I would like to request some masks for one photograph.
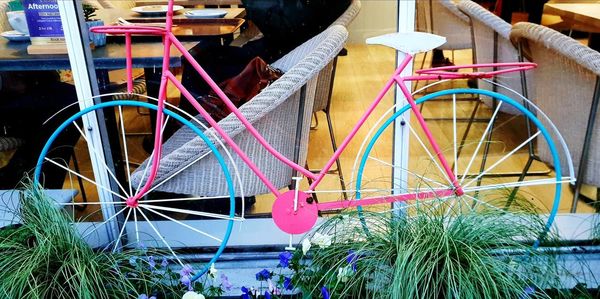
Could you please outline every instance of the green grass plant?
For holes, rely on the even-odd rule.
[[[414,207],[409,214],[400,215],[389,212],[382,213],[364,212],[364,219],[369,231],[365,230],[356,212],[350,212],[329,219],[316,232],[331,237],[331,245],[318,245],[314,242],[307,254],[297,253],[292,266],[296,272],[293,279],[294,284],[307,296],[319,297],[322,286],[326,286],[333,298],[547,298],[542,290],[558,284],[558,271],[554,258],[532,248],[532,244],[539,236],[545,223],[530,207],[513,205],[510,213],[495,208],[480,206],[472,211],[461,206],[457,213],[440,210],[441,203]]]
[[[152,282],[149,276],[140,274],[133,266],[128,263],[131,257],[140,254],[134,251],[113,253],[95,251],[79,237],[71,223],[66,212],[55,205],[41,190],[32,187],[24,192],[19,213],[23,225],[6,229],[0,235],[0,294],[1,298],[46,298],[50,299],[95,298],[139,298],[136,290]],[[134,273],[130,278],[126,276]]]

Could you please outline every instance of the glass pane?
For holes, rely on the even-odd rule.
[[[30,182],[39,156],[46,141],[67,116],[79,110],[64,39],[61,32],[60,16],[56,5],[49,7],[42,7],[40,2],[30,1],[5,1],[0,4],[0,29],[2,35],[0,45],[0,190],[22,188],[20,184],[26,173],[28,179],[22,182]],[[69,163],[76,155],[71,146],[77,142],[77,138],[68,133],[60,142],[68,147],[57,146],[52,148],[49,155],[55,159]],[[48,189],[61,189],[68,176],[65,170],[58,168],[49,168],[45,178]],[[51,195],[58,201],[68,201],[73,192],[66,191]],[[10,200],[17,200],[13,193]]]
[[[536,116],[540,123],[536,124],[521,111],[501,100],[495,100],[487,95],[461,94],[455,101],[449,96],[425,103],[421,107],[424,117],[432,122],[430,130],[439,132],[450,139],[456,134],[459,141],[458,153],[466,156],[457,163],[459,177],[468,177],[461,183],[481,186],[474,189],[483,191],[485,186],[503,186],[503,192],[478,193],[483,201],[487,196],[493,200],[514,198],[533,206],[541,213],[570,213],[573,198],[574,172],[573,161],[578,162],[579,154],[572,151],[580,146],[568,136],[557,133],[568,134],[565,123],[555,107],[548,106],[553,95],[545,91],[544,82],[550,82],[544,75],[550,76],[553,71],[545,67],[543,62],[554,61],[559,57],[534,57],[527,52],[535,50],[531,46],[526,47],[525,62],[532,61],[540,64],[537,68],[524,73],[518,72],[504,73],[491,78],[466,78],[443,83],[430,87],[417,94],[417,99],[430,93],[451,88],[477,88],[498,93],[513,99]],[[510,22],[528,21],[539,24],[544,3],[524,2],[524,7],[506,5],[495,9],[493,1],[478,1],[456,5],[453,1],[435,1],[417,1],[417,27],[421,30],[447,37],[447,43],[435,51],[417,56],[416,69],[476,63],[507,63],[519,61],[519,53],[514,41],[510,40],[507,34],[511,28]],[[422,168],[429,168],[432,164],[424,163],[425,153],[414,148],[410,158]],[[595,211],[589,201],[580,198],[578,212],[587,213]],[[457,72],[492,71],[508,67],[483,67],[476,69],[461,69]],[[448,147],[445,154],[452,161],[452,148]],[[441,141],[440,148],[451,144],[452,140]],[[556,152],[549,149],[549,140],[556,145]],[[455,127],[451,117],[453,111],[457,111]],[[519,96],[525,93],[530,101],[525,101]],[[595,186],[587,190],[595,197]],[[419,83],[421,87],[433,82],[424,81]],[[544,129],[548,131],[548,138],[542,137]],[[556,164],[561,164],[561,173],[557,172]],[[543,53],[552,53],[552,49],[543,49]],[[492,132],[491,136],[485,132],[487,128]],[[498,14],[503,20],[494,17],[494,13]],[[586,127],[582,120],[581,131]],[[498,108],[499,102],[503,102],[502,107]],[[414,155],[423,159],[413,159]]]

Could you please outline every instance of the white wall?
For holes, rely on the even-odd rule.
[[[365,38],[391,32],[396,32],[397,4],[397,0],[362,0],[361,2],[362,6],[359,14],[350,25],[348,29],[350,33],[348,43],[364,43]]]

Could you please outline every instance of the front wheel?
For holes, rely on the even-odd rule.
[[[220,174],[214,178],[227,183],[227,193],[217,196],[190,195],[155,192],[153,188],[140,199],[137,207],[131,207],[124,204],[126,199],[134,196],[143,185],[141,181],[136,184],[132,183],[132,173],[136,170],[148,173],[150,163],[143,163],[154,155],[151,117],[145,111],[155,112],[158,106],[145,102],[120,100],[101,103],[82,110],[69,118],[52,134],[42,151],[35,170],[34,181],[44,187],[47,178],[65,177],[62,190],[75,190],[78,195],[65,202],[58,203],[71,213],[71,218],[84,239],[93,246],[115,251],[123,247],[148,247],[159,248],[167,253],[182,266],[187,262],[178,254],[178,248],[199,246],[214,248],[214,255],[202,270],[196,271],[193,279],[200,277],[219,256],[223,251],[228,241],[235,221],[241,219],[236,212],[234,179],[225,162],[232,163],[230,155],[227,160],[204,133],[206,129],[201,122],[189,115],[185,117],[169,109],[164,109],[165,118],[163,131],[167,135],[173,135],[183,131],[201,139],[210,150],[205,156],[213,156],[220,166]],[[70,151],[73,158],[67,160],[57,159],[56,151]],[[102,136],[96,118],[105,120],[106,134]],[[109,147],[112,158],[104,158]]]
[[[529,109],[520,103],[504,95],[490,91],[474,89],[453,89],[432,93],[417,99],[417,104],[428,102],[423,111],[425,122],[440,150],[439,155],[444,158],[453,174],[448,175],[419,123],[409,105],[397,110],[372,131],[371,139],[363,144],[361,157],[356,160],[356,199],[381,196],[385,197],[411,193],[417,199],[409,199],[397,204],[375,206],[374,210],[392,210],[409,214],[423,212],[446,215],[491,209],[499,211],[514,211],[533,210],[549,214],[542,229],[542,235],[550,228],[559,209],[563,183],[572,181],[572,165],[568,165],[565,176],[561,166],[571,162],[563,156],[568,153],[561,136],[549,120],[530,102],[525,102]],[[407,161],[397,157],[394,163],[391,154],[391,138],[394,130],[400,130],[405,143],[394,151],[409,151]],[[477,102],[465,104],[465,99],[474,99],[494,104],[475,110],[464,108]],[[548,151],[550,159],[542,162],[536,153],[542,148]],[[456,179],[462,192],[457,192],[452,183],[452,176]],[[543,117],[544,122],[534,115]]]

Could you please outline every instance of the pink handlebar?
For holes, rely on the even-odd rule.
[[[97,33],[101,33],[117,35],[125,35],[126,64],[127,82],[127,92],[132,94],[133,90],[132,55],[131,35],[149,35],[166,36],[167,32],[165,28],[146,26],[118,26],[110,25],[108,26],[98,26],[90,28],[90,32]]]
[[[135,34],[156,35],[166,35],[166,29],[161,27],[141,26],[134,25],[130,26],[112,26],[99,26],[93,27],[89,30],[94,33],[119,34]]]

